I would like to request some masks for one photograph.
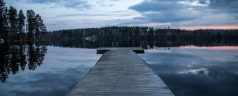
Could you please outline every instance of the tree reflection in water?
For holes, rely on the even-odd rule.
[[[24,71],[27,65],[29,70],[34,70],[39,66],[41,65],[44,59],[44,57],[47,52],[47,47],[44,45],[35,44],[31,44],[27,45],[19,43],[20,44],[9,45],[11,44],[0,44],[0,79],[2,82],[6,82],[7,79],[9,74],[17,74],[19,71],[20,70]]]

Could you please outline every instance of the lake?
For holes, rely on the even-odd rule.
[[[234,48],[225,47],[203,48],[199,48],[193,47],[195,48],[162,48],[150,50],[147,50],[146,54],[141,55],[150,65],[153,70],[158,74],[173,92],[177,96],[238,96],[238,49],[234,47]]]
[[[94,66],[101,55],[96,54],[96,49],[76,48],[68,48],[48,46],[26,46],[22,47],[16,46],[8,46],[5,50],[1,51],[0,57],[1,55],[0,63],[1,67],[0,72],[0,78],[2,82],[0,82],[0,96],[65,96],[74,85]],[[176,96],[238,96],[238,47],[214,47],[210,48],[206,47],[192,47],[194,46],[186,47],[187,46],[177,48],[173,47],[169,48],[160,48],[148,49],[145,54],[140,54],[140,55],[168,86]]]

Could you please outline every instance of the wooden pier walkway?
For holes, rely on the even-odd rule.
[[[102,55],[102,56],[95,66],[91,69],[87,75],[81,80],[79,82],[71,91],[67,96],[174,96],[172,92],[170,90],[160,78],[159,76],[155,74],[152,70],[145,62],[145,61],[134,52],[130,50],[111,50]]]
[[[117,50],[131,50],[135,52],[136,53],[144,53],[144,49],[143,49],[139,47],[115,47],[117,48],[113,47],[114,48],[110,47],[101,47],[103,48],[98,48],[97,50],[97,54],[103,54],[108,51]]]

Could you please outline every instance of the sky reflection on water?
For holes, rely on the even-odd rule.
[[[237,72],[238,68],[238,49],[234,49],[230,50],[231,49],[215,48],[200,48],[162,48],[147,50],[146,54],[141,55],[145,60],[151,67],[164,81],[168,86],[175,94],[177,96],[238,96],[238,76]]]
[[[178,96],[238,96],[238,53],[238,49],[217,48],[213,49],[214,48],[181,47],[183,48],[161,48],[146,50],[146,53],[140,55],[151,67],[164,81],[173,92]],[[20,70],[15,74],[9,74],[7,79],[5,83],[0,82],[0,96],[65,96],[72,87],[94,66],[101,55],[96,55],[96,49],[70,48],[63,48],[47,46],[47,53],[44,58],[42,64],[33,70],[26,68],[24,71]]]
[[[0,82],[0,96],[65,96],[68,92],[78,81],[81,78],[87,73],[90,68],[92,68],[97,61],[100,57],[101,56],[96,54],[96,49],[64,48],[52,47],[48,47],[48,49],[47,53],[43,62],[39,67],[34,70],[30,70],[26,69],[25,71],[19,71],[18,74],[13,75],[9,73],[9,77],[5,83]]]

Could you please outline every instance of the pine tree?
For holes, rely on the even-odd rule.
[[[36,18],[35,13],[33,10],[27,10],[27,30],[28,34],[27,32],[28,37],[28,41],[32,41],[34,39],[35,35],[35,30],[36,22],[35,24],[36,19],[35,16]]]
[[[10,24],[9,29],[9,33],[10,31],[9,35],[11,39],[11,40],[16,37],[18,32],[17,31],[17,25],[18,21],[17,20],[18,16],[17,11],[14,7],[10,6],[10,10],[9,8],[8,12],[9,26]]]
[[[25,18],[23,11],[21,10],[20,9],[19,13],[18,17],[19,15],[18,20],[18,29],[17,27],[19,34],[19,39],[22,40],[23,39],[23,35],[25,30],[24,31],[25,21],[26,16]]]
[[[3,0],[0,0],[0,39],[3,39],[5,34],[5,28],[6,30],[4,22],[5,19],[4,18],[5,13],[4,15],[5,11],[4,13],[5,9],[5,4]]]
[[[44,23],[43,22],[43,21],[40,15],[38,13],[36,16],[36,23],[37,21],[36,26],[36,39],[39,40],[41,39],[41,34],[42,32],[46,32],[47,31]]]

